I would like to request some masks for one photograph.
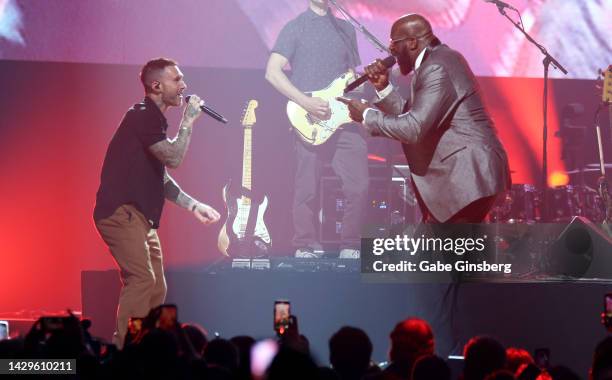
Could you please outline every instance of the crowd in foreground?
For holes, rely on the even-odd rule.
[[[220,338],[209,339],[205,330],[196,324],[181,324],[162,306],[152,310],[146,318],[132,323],[122,351],[93,337],[88,333],[91,323],[73,316],[51,319],[42,318],[34,324],[28,335],[0,341],[0,358],[75,358],[77,373],[71,377],[81,379],[128,379],[293,380],[455,380],[447,361],[435,354],[435,337],[429,324],[422,319],[410,318],[399,322],[390,333],[389,362],[384,366],[376,365],[371,358],[373,346],[366,332],[356,327],[344,326],[329,338],[329,366],[318,366],[311,355],[307,338],[299,333],[296,318],[277,339],[258,341],[248,336],[237,336],[228,340]],[[519,348],[507,348],[494,338],[485,336],[475,336],[464,346],[463,370],[458,379],[469,380],[571,380],[584,378],[565,366],[543,368],[526,350]],[[612,380],[612,336],[607,336],[594,348],[589,380]]]

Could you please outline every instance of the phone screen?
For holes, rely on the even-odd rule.
[[[285,300],[277,300],[274,304],[274,330],[278,333],[282,335],[289,325],[289,316],[291,315],[290,308],[290,302]]]
[[[9,335],[9,326],[7,321],[0,321],[0,340],[7,339],[8,339]]]
[[[129,317],[128,326],[128,332],[131,336],[135,337],[142,330],[143,318],[139,318],[134,317],[130,318]]]
[[[162,305],[159,317],[157,324],[157,327],[168,330],[175,328],[177,324],[177,309],[175,305]]]

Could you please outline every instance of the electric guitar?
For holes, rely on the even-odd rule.
[[[244,127],[242,186],[238,189],[232,188],[231,181],[223,188],[223,198],[228,211],[228,217],[219,234],[218,241],[218,248],[225,256],[241,256],[246,257],[266,255],[271,245],[271,238],[264,221],[264,216],[268,203],[268,197],[264,194],[252,191],[252,128],[256,122],[255,111],[258,105],[257,100],[249,100],[240,124]]]
[[[353,72],[349,71],[334,80],[324,89],[307,93],[314,97],[318,97],[329,102],[329,106],[331,110],[331,117],[327,120],[321,120],[311,115],[304,109],[293,101],[289,101],[287,105],[287,114],[290,122],[293,126],[298,136],[305,142],[312,145],[321,145],[329,139],[340,126],[352,122],[346,105],[336,100],[336,97],[344,96],[344,90],[347,85],[355,79]]]
[[[609,234],[612,236],[612,230],[609,225],[612,225],[612,196],[609,191],[609,185],[605,173],[604,161],[600,127],[598,124],[596,128],[602,175],[599,179],[598,184],[599,193],[602,200],[605,216],[603,222]],[[608,107],[609,111],[610,130],[612,131],[612,64],[605,70],[600,70],[602,77],[603,75],[602,92],[602,103]]]

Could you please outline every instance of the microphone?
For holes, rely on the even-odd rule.
[[[225,124],[229,121],[225,118],[225,117],[218,113],[210,107],[205,104],[201,105],[200,104],[200,109],[207,114],[216,120]],[[184,100],[188,103],[191,96],[191,95],[187,95]]]
[[[494,4],[501,10],[501,9],[506,8],[514,10],[518,12],[518,10],[514,7],[500,0],[483,0],[486,2]]]
[[[344,94],[346,94],[351,91],[352,91],[368,80],[368,76],[365,74],[348,84],[344,90]],[[391,68],[396,62],[396,60],[394,56],[388,56],[382,60],[382,64],[387,68]]]

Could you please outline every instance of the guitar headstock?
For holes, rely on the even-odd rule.
[[[252,99],[247,102],[247,103],[245,108],[243,112],[243,115],[241,119],[241,124],[246,127],[250,127],[254,125],[256,122],[255,110],[258,106],[258,101],[253,99]]]

